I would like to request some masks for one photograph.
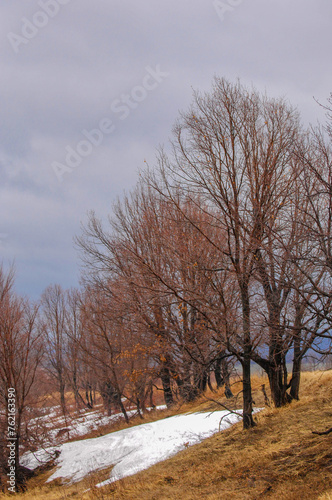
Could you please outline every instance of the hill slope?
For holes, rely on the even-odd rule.
[[[332,426],[332,370],[324,372],[304,373],[301,392],[301,400],[281,409],[266,409],[256,416],[258,425],[253,429],[244,432],[239,424],[196,445],[188,448],[170,459],[155,465],[147,470],[114,483],[104,488],[94,488],[95,484],[109,477],[109,469],[84,479],[81,483],[66,487],[59,487],[58,481],[47,485],[41,484],[51,475],[51,471],[31,480],[29,491],[16,497],[37,499],[46,498],[51,500],[68,498],[103,499],[107,498],[140,500],[167,499],[245,499],[274,498],[291,500],[302,499],[332,500],[332,433],[325,435],[312,434],[312,431],[324,431]],[[192,410],[198,410],[197,405]]]
[[[240,499],[275,498],[291,500],[300,499],[317,499],[326,491],[326,498],[332,498],[332,433],[320,436],[311,431],[323,431],[332,426],[332,371],[324,372],[304,373],[303,378],[301,400],[281,409],[268,409],[257,415],[258,425],[253,429],[243,432],[239,424],[168,460],[155,466],[144,472],[115,484],[108,490],[113,498],[141,499],[144,490],[144,500],[155,499],[192,499],[196,498],[213,499]]]

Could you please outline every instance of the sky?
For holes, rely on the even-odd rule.
[[[12,0],[0,3],[0,260],[6,268],[14,262],[16,270],[16,290],[36,300],[48,285],[57,283],[66,288],[78,285],[80,273],[79,255],[73,238],[80,235],[91,209],[105,221],[117,197],[133,188],[138,178],[138,173],[147,164],[154,166],[157,147],[168,143],[174,123],[180,110],[189,108],[193,90],[209,91],[214,75],[251,86],[273,97],[285,97],[299,109],[304,125],[324,123],[324,112],[314,99],[324,103],[332,90],[331,41],[332,2],[325,0],[170,0],[166,2],[125,0],[121,2],[105,0]]]

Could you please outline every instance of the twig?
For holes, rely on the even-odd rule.
[[[326,435],[332,432],[332,426],[331,428],[325,431],[321,432],[316,431],[312,431],[313,434],[322,435]]]
[[[261,387],[262,392],[264,396],[265,401],[265,405],[270,407],[271,406],[270,403],[269,399],[266,392],[265,385],[264,383]]]
[[[213,399],[214,398],[208,398],[205,396],[204,396],[206,400],[211,401],[220,406],[229,412],[229,414],[234,414],[238,416],[242,417],[242,413],[240,413],[237,411],[232,410],[222,403]],[[222,417],[221,417],[219,425],[219,432],[220,430],[220,426],[221,422],[224,418],[228,416],[228,414],[227,414]],[[209,415],[213,414],[213,413],[218,410],[214,410],[210,412]]]

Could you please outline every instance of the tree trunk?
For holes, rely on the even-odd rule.
[[[67,413],[65,398],[65,383],[62,378],[63,377],[60,377],[59,384],[60,399],[60,403],[63,415],[65,416]]]
[[[74,368],[72,380],[72,385],[74,394],[75,402],[75,406],[77,412],[80,408],[80,397],[77,382],[77,373],[76,368]]]
[[[221,360],[218,358],[215,363],[214,370],[215,378],[217,386],[218,389],[223,386],[223,378],[221,374],[221,364],[220,366]]]
[[[285,360],[281,359],[277,364],[272,364],[268,371],[268,375],[271,393],[271,395],[274,405],[278,408],[283,406],[290,402],[292,398],[288,395],[287,390],[287,372]]]
[[[153,409],[155,409],[155,405],[153,401],[153,385],[152,380],[150,380],[147,385],[147,389],[146,389],[144,401],[146,402],[146,401],[148,398],[150,408]],[[143,404],[145,404],[146,407],[146,403]]]
[[[300,385],[301,369],[302,359],[300,347],[300,338],[296,337],[294,340],[294,356],[293,363],[292,376],[290,388],[290,396],[292,399],[299,400],[299,391]]]
[[[178,376],[176,380],[181,398],[186,402],[190,402],[194,401],[197,396],[198,391],[196,387],[192,384],[189,376],[184,376],[186,377],[182,378]]]
[[[153,387],[151,383],[151,388],[149,390],[149,399],[150,407],[154,410],[156,407],[153,400]]]
[[[108,416],[111,416],[112,412],[112,403],[114,399],[114,390],[110,381],[107,381],[100,384],[100,394],[102,398],[103,402],[104,409],[106,410]]]
[[[174,404],[174,403],[172,391],[171,386],[170,372],[167,366],[163,365],[160,372],[160,377],[162,382],[164,394],[165,403],[168,409],[169,408]]]
[[[272,400],[277,408],[284,406],[289,401],[289,397],[286,393],[287,389],[287,371],[285,359],[285,350],[282,342],[283,334],[283,330],[280,323],[281,306],[273,296],[270,300],[269,325],[270,340],[269,353],[269,369],[268,374]]]
[[[126,423],[129,423],[129,419],[125,408],[122,401],[121,394],[117,395],[119,396],[119,405],[122,413],[123,413]]]
[[[207,370],[202,367],[198,367],[194,377],[194,388],[193,388],[196,394],[196,396],[206,390],[208,379],[208,375]]]
[[[141,402],[139,398],[140,397],[136,397],[136,406],[139,417],[142,419],[144,418],[143,415],[143,411],[141,407]]]
[[[225,357],[223,357],[221,361],[223,383],[225,384],[225,390],[224,392],[227,399],[234,397],[230,387],[230,374],[227,361]]]
[[[209,388],[212,393],[215,393],[216,391],[213,387],[211,381],[211,375],[209,371],[207,378],[207,384]]]
[[[227,361],[225,357],[223,352],[217,359],[215,365],[215,369],[214,369],[217,386],[219,388],[225,385],[225,396],[228,398],[234,397],[230,388],[230,374]]]
[[[283,385],[281,373],[281,366],[272,365],[268,371],[268,375],[272,399],[274,404],[278,408],[284,405],[283,391]]]
[[[243,358],[242,362],[243,380],[243,428],[246,429],[253,427],[255,424],[252,414],[253,408],[251,384],[251,345],[250,322],[250,306],[248,284],[243,282],[241,288],[241,293],[243,328]]]
[[[255,424],[252,414],[253,409],[252,406],[251,376],[251,362],[250,355],[245,354],[242,362],[243,378],[243,428],[246,429],[253,427]]]
[[[85,392],[87,404],[87,406],[90,410],[91,409],[93,408],[93,404],[91,394],[91,386],[89,382],[87,382],[85,388]]]
[[[292,376],[290,387],[290,396],[292,399],[299,400],[299,392],[301,372],[301,368],[302,360],[305,350],[301,351],[301,335],[302,327],[303,307],[299,304],[297,304],[296,307],[295,329],[296,335],[294,336],[294,340],[293,344],[294,352]]]

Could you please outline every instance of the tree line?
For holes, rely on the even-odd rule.
[[[255,425],[252,414],[251,371],[254,362],[267,374],[274,406],[280,407],[299,397],[301,367],[304,357],[312,351],[322,358],[331,353],[332,245],[332,96],[327,100],[327,125],[304,129],[297,111],[286,100],[270,98],[240,84],[215,77],[210,93],[194,93],[192,106],[180,115],[174,127],[170,148],[159,150],[155,166],[142,172],[135,188],[116,202],[107,222],[103,223],[92,211],[76,243],[82,260],[82,283],[80,289],[64,290],[58,285],[51,285],[43,292],[40,303],[34,305],[14,293],[12,272],[0,272],[0,394],[3,426],[7,418],[8,389],[15,388],[17,400],[17,457],[20,440],[27,438],[22,431],[22,422],[39,396],[41,377],[59,393],[62,413],[68,413],[66,394],[71,390],[76,407],[93,407],[97,393],[101,398],[108,415],[116,408],[128,420],[125,398],[142,415],[147,405],[153,407],[153,391],[161,390],[168,408],[178,398],[190,402],[209,388],[225,386],[225,395],[231,398],[230,373],[234,364],[242,366],[243,428]]]
[[[172,402],[171,381],[175,381],[182,396],[190,400],[206,387],[212,369],[217,368],[216,378],[223,360],[234,358],[242,365],[243,391],[243,420],[245,429],[252,426],[251,366],[253,361],[267,373],[274,405],[279,407],[299,397],[301,363],[310,348],[323,356],[331,350],[331,229],[332,225],[331,168],[331,111],[327,105],[327,126],[304,130],[297,111],[286,100],[269,98],[254,90],[248,90],[243,85],[216,78],[211,93],[195,93],[191,108],[180,116],[174,127],[170,154],[160,149],[156,166],[143,172],[135,189],[116,203],[106,226],[92,213],[82,235],[77,239],[84,261],[86,282],[101,291],[118,310],[120,321],[127,320],[131,331],[138,330],[153,348],[167,401]],[[287,366],[289,355],[293,356],[292,372],[289,377]]]

